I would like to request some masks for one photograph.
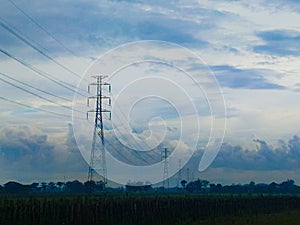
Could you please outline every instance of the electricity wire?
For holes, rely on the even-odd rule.
[[[18,10],[33,23],[44,32],[54,40],[63,48],[72,55],[76,57],[77,57],[75,53],[67,47],[59,40],[53,35],[42,26],[33,18],[27,13],[17,5],[14,1],[10,0],[7,0]]]
[[[72,100],[65,98],[49,92],[33,86],[24,82],[18,80],[4,73],[0,72],[0,75],[5,76],[3,77],[9,78],[9,79],[14,81],[23,85],[31,88],[41,92],[52,96],[60,99],[63,100],[70,102],[72,102]]]
[[[22,103],[16,101],[3,97],[0,96],[0,99],[8,102],[22,106],[33,109],[40,111],[41,111],[51,114],[59,116],[71,118],[71,116],[64,114],[59,113],[47,110],[36,107],[35,107]],[[82,118],[77,118],[80,119]]]
[[[59,62],[57,61],[52,57],[47,54],[42,50],[38,48],[38,47],[34,45],[24,37],[23,37],[11,28],[11,24],[10,26],[4,19],[0,17],[0,24],[4,29],[12,34],[19,39],[42,55],[50,60],[57,65],[61,67],[75,76],[81,79],[81,76],[78,74],[74,72]],[[14,28],[15,30],[17,29],[15,28]],[[18,32],[20,33],[19,30]]]
[[[70,107],[57,102],[53,101],[52,100],[37,94],[26,89],[12,83],[1,78],[0,79],[1,81],[7,84],[9,84],[9,85],[21,90],[35,96],[41,99],[46,100],[46,101],[57,105],[64,108],[75,111],[82,113],[84,113],[84,112],[74,109],[73,109]]]
[[[47,73],[42,71],[20,59],[16,57],[4,50],[0,48],[0,52],[1,52],[10,58],[13,59],[21,64],[26,67],[33,71],[39,75],[49,80],[66,89],[67,89],[72,92],[82,96],[84,97],[88,97],[87,96],[82,94],[77,91],[76,90],[77,89],[79,90],[79,88],[76,87],[75,86],[60,80],[61,79],[56,78],[53,76]],[[80,89],[81,90],[83,90],[84,89]],[[74,89],[75,87],[75,90]]]

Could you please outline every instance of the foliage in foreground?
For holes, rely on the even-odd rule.
[[[271,214],[282,213],[278,215],[282,221],[289,221],[295,215],[286,213],[294,209],[300,211],[300,197],[294,196],[220,196],[182,195],[101,195],[99,196],[33,196],[29,197],[13,196],[4,196],[0,197],[0,218],[1,224],[10,225],[53,225],[71,224],[78,225],[140,225],[160,225],[175,224],[179,225],[212,224],[259,224],[255,221],[262,221]],[[271,225],[280,224],[273,222]],[[294,224],[291,221],[289,225]],[[260,224],[268,224],[261,222]]]

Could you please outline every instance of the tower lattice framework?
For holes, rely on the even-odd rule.
[[[87,111],[87,118],[89,117],[89,113],[95,113],[94,127],[92,144],[91,149],[90,161],[88,173],[88,181],[93,181],[96,171],[103,177],[104,186],[107,182],[107,169],[105,151],[104,127],[103,124],[103,113],[109,113],[109,118],[111,118],[111,111],[104,108],[103,105],[103,100],[108,100],[108,105],[111,106],[111,99],[109,96],[103,95],[103,87],[107,85],[110,93],[111,89],[111,85],[103,80],[107,77],[105,76],[92,76],[96,81],[88,85],[88,92],[90,93],[91,86],[96,86],[96,95],[88,97],[87,102],[88,107],[90,103],[90,99],[95,99],[95,109]]]

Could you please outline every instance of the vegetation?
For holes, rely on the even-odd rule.
[[[188,183],[182,180],[180,188],[171,188],[167,190],[161,187],[157,188],[151,188],[139,193],[131,192],[122,188],[105,188],[104,182],[88,182],[82,183],[78,181],[39,183],[25,185],[12,181],[0,186],[0,224],[11,225],[67,225],[71,224],[78,225],[151,225],[194,225],[198,224],[209,225],[241,225],[245,224],[250,225],[274,225],[278,224],[283,225],[298,225],[300,220],[300,187],[296,185],[293,180],[287,180],[280,183],[258,184],[251,182],[247,184],[228,185],[214,184],[208,181],[199,179]]]
[[[99,182],[89,181],[82,183],[77,180],[65,182],[33,183],[29,185],[25,185],[12,181],[8,182],[2,186],[0,186],[0,194],[59,194],[57,193],[66,194],[79,194],[90,193],[117,192],[129,191],[144,192],[158,192],[197,193],[227,194],[300,194],[300,187],[296,185],[294,181],[289,179],[280,183],[273,182],[269,184],[256,184],[252,181],[248,184],[241,185],[241,184],[224,185],[211,183],[206,180],[201,180],[199,179],[188,183],[184,180],[181,181],[181,187],[174,187],[169,189],[165,189],[162,187],[152,188],[150,184],[145,185],[140,188],[133,188],[135,185],[125,185],[129,189],[125,190],[124,187],[114,188],[107,188],[102,181]]]
[[[27,196],[25,197],[12,195],[0,197],[0,218],[1,224],[10,225],[37,225],[41,224],[46,225],[60,225],[64,224],[85,225],[128,225],[162,225],[175,224],[179,225],[212,224],[237,224],[241,225],[246,224],[269,224],[268,220],[272,221],[272,225],[281,224],[287,224],[291,225],[299,222],[300,208],[300,197],[292,196],[252,196],[238,195],[216,196],[198,195],[189,194],[185,195],[171,194],[131,194],[127,195],[123,193],[121,194],[110,194],[82,196],[83,195],[57,196]]]

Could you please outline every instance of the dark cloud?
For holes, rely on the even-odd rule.
[[[19,128],[13,127],[6,127],[1,130],[1,155],[7,160],[12,162],[21,161],[26,158],[29,162],[35,165],[44,165],[46,159],[52,157],[52,155],[54,146],[49,143],[47,139],[47,135],[37,134],[32,133],[29,127],[23,126]]]
[[[0,130],[0,157],[1,173],[2,179],[32,180],[36,180],[35,177],[41,177],[45,180],[49,180],[48,178],[56,180],[61,179],[64,175],[75,174],[79,176],[86,173],[88,167],[81,155],[76,143],[73,132],[73,128],[69,124],[69,130],[67,135],[60,141],[50,141],[48,137],[40,131],[26,126],[14,127],[5,127]],[[226,168],[238,170],[261,171],[271,171],[295,170],[300,169],[300,136],[295,136],[287,141],[279,140],[276,146],[269,145],[266,141],[258,139],[254,140],[258,148],[249,150],[239,146],[235,146],[227,143],[223,144],[220,152],[211,167],[214,168]],[[123,148],[119,148],[120,144],[110,139],[107,145],[109,151],[116,157],[127,163],[138,165],[146,165],[157,162],[161,160],[161,156],[160,152],[152,151],[146,154]],[[197,168],[201,155],[200,153],[192,158],[189,164],[190,168]]]
[[[219,82],[221,86],[226,87],[235,88],[258,89],[285,89],[285,87],[270,82],[265,78],[269,76],[272,77],[278,77],[282,76],[277,73],[270,70],[256,69],[239,69],[232,66],[224,65],[219,66],[211,66],[212,71],[216,74],[216,77]]]
[[[299,50],[300,48],[300,32],[291,30],[273,30],[269,31],[266,31],[258,33],[258,37],[262,39],[265,43],[266,44],[255,46],[254,49],[255,52],[267,54],[279,56],[299,56],[300,54]]]
[[[26,126],[9,126],[1,128],[0,132],[0,162],[2,174],[2,180],[5,173],[8,179],[26,179],[26,177],[38,176],[42,177],[46,180],[54,175],[59,173],[68,174],[85,171],[87,169],[87,165],[82,157],[74,139],[73,131],[72,127],[69,127],[69,131],[67,135],[62,137],[57,140],[49,140],[48,136],[37,129]]]
[[[212,167],[222,167],[243,170],[294,170],[300,168],[300,138],[297,136],[295,136],[286,143],[284,140],[279,140],[276,147],[269,145],[266,141],[257,139],[253,141],[257,143],[257,149],[253,149],[251,150],[242,148],[241,146],[234,146],[226,143],[222,145],[221,150],[218,155],[215,161],[213,162]]]

